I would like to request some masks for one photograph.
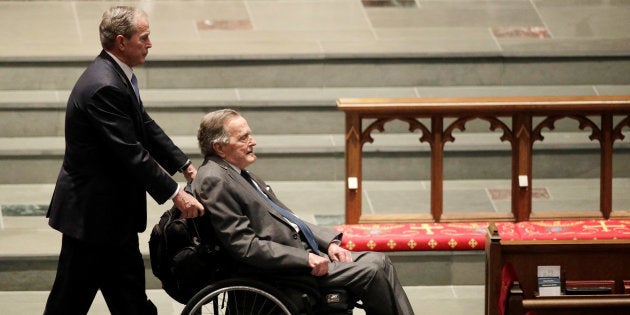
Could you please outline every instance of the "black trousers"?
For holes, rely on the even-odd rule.
[[[157,314],[157,309],[147,298],[145,288],[145,274],[144,265],[139,248],[138,235],[134,234],[121,244],[110,245],[87,243],[65,235],[63,237],[56,278],[48,299],[44,313],[46,315],[80,315],[87,314],[99,288],[112,315],[148,315]]]

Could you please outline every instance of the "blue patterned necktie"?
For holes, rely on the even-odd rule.
[[[140,102],[140,97],[138,85],[137,79],[135,75],[136,74],[132,74],[131,81],[133,88],[134,91],[137,98],[138,102]]]
[[[265,198],[271,206],[285,218],[296,225],[302,233],[311,249],[317,254],[321,254],[318,248],[314,235],[312,231],[305,222],[300,219],[290,211],[280,206],[274,202],[254,183],[249,174],[246,170],[242,170],[241,174],[255,189],[258,192]]]

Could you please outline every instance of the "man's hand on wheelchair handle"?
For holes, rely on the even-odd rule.
[[[187,168],[183,170],[182,169],[182,174],[183,174],[186,180],[186,182],[190,183],[196,177],[197,171],[193,164],[189,164]]]
[[[187,193],[182,189],[175,195],[175,196],[172,200],[177,208],[181,211],[181,218],[192,218],[204,215],[204,208],[202,204],[198,201],[191,195]]]
[[[316,276],[323,276],[327,274],[328,272],[329,263],[330,261],[328,259],[318,255],[311,253],[309,253],[309,262],[308,260],[309,265],[312,269],[311,271],[311,275]]]
[[[328,248],[328,255],[332,261],[339,262],[352,262],[352,256],[350,251],[341,247],[335,243],[331,243]]]

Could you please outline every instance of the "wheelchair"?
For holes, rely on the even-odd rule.
[[[319,288],[315,278],[300,273],[289,276],[272,273],[263,275],[258,271],[250,270],[237,272],[236,263],[230,257],[216,239],[209,223],[198,220],[208,220],[208,215],[193,219],[181,219],[175,206],[162,215],[159,222],[153,229],[149,243],[153,273],[162,281],[163,289],[173,298],[184,305],[182,315],[204,315],[208,314],[251,315],[263,314],[270,315],[351,315],[354,307],[363,308],[344,288]],[[199,230],[198,225],[206,228]]]
[[[344,288],[321,289],[316,287],[306,278],[289,278],[283,277],[249,278],[238,277],[220,280],[205,287],[196,293],[185,306],[181,315],[204,315],[208,314],[215,315],[223,314],[228,315],[256,315],[260,314],[275,315],[351,315],[355,307],[363,308]]]

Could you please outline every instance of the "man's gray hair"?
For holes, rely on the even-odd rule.
[[[131,6],[114,6],[103,13],[102,20],[99,27],[100,40],[102,48],[108,50],[113,47],[117,35],[121,35],[129,39],[136,31],[136,23],[138,17],[148,18],[146,12]]]
[[[215,153],[213,146],[214,143],[229,143],[229,136],[230,136],[224,126],[227,121],[241,116],[238,112],[232,109],[224,109],[207,113],[202,119],[197,134],[197,136],[199,147],[203,156],[214,155]]]

